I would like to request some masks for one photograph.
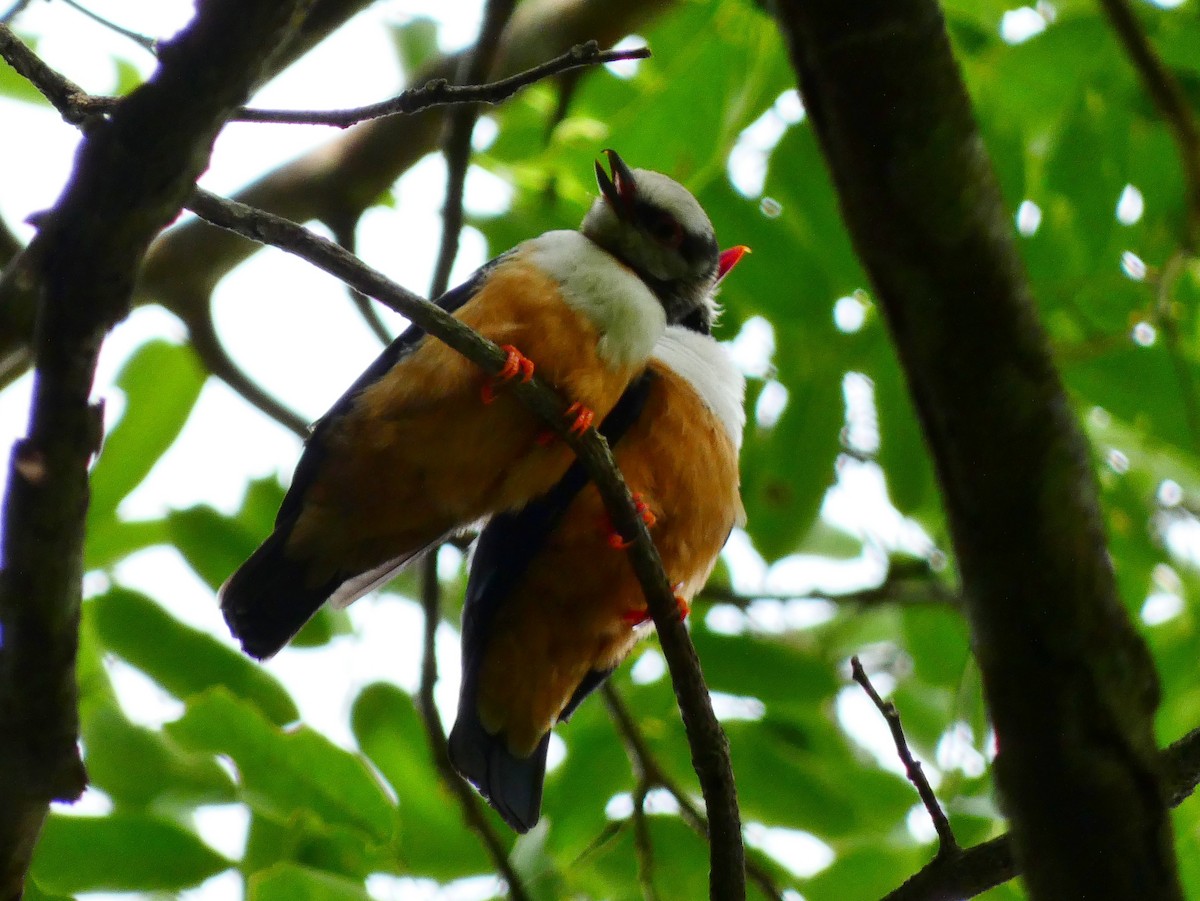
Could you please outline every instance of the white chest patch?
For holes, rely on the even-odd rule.
[[[681,326],[672,326],[666,329],[653,351],[653,356],[688,382],[725,428],[736,449],[740,449],[745,421],[744,401],[745,379],[730,358],[724,347],[713,339]]]
[[[531,262],[560,284],[565,302],[591,319],[602,335],[597,348],[600,358],[615,368],[639,365],[648,359],[666,324],[664,309],[657,298],[638,276],[578,231],[551,231],[525,243],[523,249]]]

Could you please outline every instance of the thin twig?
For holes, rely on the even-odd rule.
[[[1200,248],[1200,130],[1190,105],[1177,79],[1156,53],[1127,0],[1100,0],[1100,4],[1158,110],[1165,120],[1179,151],[1185,184],[1187,215],[1183,247],[1192,254]]]
[[[256,382],[244,373],[224,348],[209,316],[205,315],[187,322],[190,341],[201,361],[210,373],[223,381],[246,401],[266,415],[302,439],[308,438],[309,422],[272,396]]]
[[[0,24],[0,56],[20,75],[30,82],[43,95],[68,123],[78,125],[96,113],[89,108],[93,99],[82,88],[49,67],[31,50],[23,43],[7,25]]]
[[[1021,873],[1013,854],[1011,838],[1006,834],[949,855],[939,855],[900,886],[885,896],[881,901],[959,901],[979,895],[1008,881]],[[1159,753],[1164,793],[1171,807],[1176,807],[1193,794],[1200,781],[1200,727],[1173,742]]]
[[[625,749],[635,781],[632,797],[633,806],[632,817],[637,864],[638,878],[645,901],[657,901],[658,895],[653,876],[653,845],[649,832],[645,807],[646,798],[650,791],[657,786],[655,780],[655,763],[646,750],[628,713],[611,683],[603,685],[602,695]],[[701,833],[707,840],[707,828]]]
[[[0,24],[6,25],[13,21],[15,18],[29,6],[32,0],[16,0],[12,7],[0,17]]]
[[[705,839],[709,839],[708,823],[703,813],[694,803],[689,795],[669,776],[658,762],[623,699],[611,682],[606,682],[601,686],[600,693],[628,755],[637,785],[644,784],[647,789],[660,788],[668,792],[679,806],[681,818],[688,827]],[[751,858],[746,863],[747,876],[753,880],[763,894],[774,901],[782,901],[782,894],[769,873]]]
[[[463,196],[466,175],[470,160],[472,134],[479,114],[476,105],[462,105],[451,112],[448,119],[443,151],[447,169],[447,181],[443,211],[443,236],[431,284],[430,296],[436,298],[447,290],[451,270],[458,252],[463,219]],[[491,71],[501,34],[515,7],[515,0],[488,0],[477,40],[471,53],[462,59],[458,81],[465,84],[481,83]]]
[[[488,819],[476,795],[455,771],[449,757],[447,739],[435,702],[435,689],[438,678],[436,651],[436,635],[440,619],[440,586],[437,570],[437,547],[425,553],[420,562],[421,595],[424,614],[423,651],[421,677],[417,701],[417,708],[423,722],[433,759],[442,781],[455,795],[467,824],[479,837],[500,876],[506,881],[511,901],[531,901],[521,879],[513,867],[504,844]]]
[[[158,50],[158,40],[123,27],[95,13],[74,0],[61,0],[64,4],[111,31],[135,43],[153,55],[157,56]]]
[[[647,47],[601,51],[594,40],[573,47],[560,56],[525,71],[489,84],[477,85],[452,85],[444,79],[434,79],[421,87],[410,89],[386,101],[354,108],[338,110],[278,110],[242,108],[229,117],[231,121],[268,123],[325,125],[343,128],[365,121],[398,114],[412,114],[432,107],[468,103],[495,105],[507,100],[522,89],[544,79],[582,67],[600,65],[618,61],[648,58],[651,54]],[[89,97],[80,109],[87,113],[107,112],[120,101],[118,97]]]
[[[346,289],[351,301],[369,329],[385,345],[392,341],[392,335],[369,297],[347,284]],[[341,216],[337,221],[326,221],[336,242],[352,254],[356,254],[356,231],[358,223],[358,216],[354,215]]]
[[[654,855],[653,844],[649,829],[649,823],[645,808],[647,796],[652,787],[644,778],[637,778],[632,798],[633,804],[632,818],[634,827],[635,850],[637,859],[638,880],[644,901],[659,901],[659,895],[654,880]]]
[[[907,777],[916,789],[932,821],[939,838],[939,856],[959,853],[961,849],[928,781],[923,772],[920,762],[915,759],[908,746],[897,708],[892,702],[883,700],[870,681],[858,657],[850,658],[853,679],[861,686],[884,717],[891,731],[898,755],[905,767]]]
[[[935,604],[956,606],[961,603],[960,597],[952,590],[935,579],[905,579],[887,580],[877,587],[839,594],[784,592],[738,592],[727,586],[706,586],[699,595],[699,601],[729,604],[745,610],[756,601],[776,601],[811,600],[824,601],[843,606],[874,607],[894,605],[931,605]]]

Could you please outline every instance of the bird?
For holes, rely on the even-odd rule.
[[[577,230],[554,230],[525,241],[482,266],[466,282],[438,298],[435,303],[507,351],[505,366],[495,380],[415,325],[401,333],[312,427],[270,535],[218,591],[223,617],[246,653],[261,660],[275,655],[326,602],[342,607],[382,584],[425,549],[497,512],[515,509],[551,488],[574,459],[566,443],[546,441],[543,424],[508,392],[498,390],[507,382],[534,373],[570,400],[571,429],[580,431],[609,412],[644,364],[667,325],[706,313],[719,268],[719,252],[711,221],[691,193],[663,173],[629,167],[614,150],[604,150],[609,169],[594,162],[599,193]]]
[[[629,542],[614,532],[599,493],[577,462],[551,491],[517,511],[494,516],[481,533],[471,562],[462,620],[462,678],[457,716],[448,741],[451,761],[517,833],[527,832],[538,822],[551,727],[570,716],[587,695],[604,681],[648,630],[649,618],[642,589],[624,550]],[[710,336],[712,307],[707,305],[688,324],[667,326],[642,376],[635,380],[600,426],[650,531],[685,617],[689,600],[703,587],[733,527],[744,522],[737,461],[745,419],[743,407],[745,380],[722,346]],[[722,275],[740,259],[745,247],[722,254]]]

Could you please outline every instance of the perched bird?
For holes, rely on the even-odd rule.
[[[413,325],[388,347],[313,428],[277,517],[274,532],[222,587],[220,601],[225,620],[248,654],[261,659],[275,655],[327,600],[342,606],[381,584],[426,547],[491,514],[516,508],[553,486],[571,464],[572,452],[561,442],[538,441],[541,423],[514,398],[493,390],[502,381],[534,372],[574,402],[571,410],[577,430],[608,413],[646,361],[667,324],[705,313],[718,272],[718,249],[709,218],[688,190],[663,174],[628,167],[614,151],[605,151],[612,173],[595,163],[600,194],[577,231],[552,231],[525,242],[483,266],[465,284],[446,293],[436,303],[508,351],[507,365],[496,382],[487,378],[469,361]]]
[[[627,655],[649,622],[643,591],[623,550],[629,545],[613,530],[598,492],[577,462],[551,491],[518,511],[495,516],[482,532],[472,562],[463,614],[463,677],[456,722],[450,736],[450,758],[515,831],[527,832],[539,819],[549,734],[555,722],[566,719]],[[638,502],[685,616],[688,601],[703,587],[732,528],[743,521],[737,460],[744,420],[744,380],[721,346],[707,335],[712,307],[686,326],[669,326],[658,342],[644,374],[633,383],[600,428],[613,446],[616,461]],[[745,250],[738,248],[722,256],[722,275]]]

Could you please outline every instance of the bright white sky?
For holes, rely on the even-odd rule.
[[[352,310],[340,285],[299,260],[271,251],[257,255],[221,283],[215,305],[219,332],[236,360],[269,391],[308,418],[318,417],[377,353],[379,345]],[[301,447],[295,436],[263,417],[218,381],[209,380],[181,438],[120,511],[131,520],[159,516],[167,509],[207,502],[224,511],[237,510],[247,479],[273,474],[288,479]],[[412,691],[418,683],[420,612],[415,604],[394,597],[362,602],[351,608],[356,630],[322,649],[283,652],[266,665],[290,687],[306,720],[344,746],[354,747],[347,716],[352,697],[371,680],[390,680]],[[385,27],[423,14],[438,20],[443,51],[467,45],[476,33],[481,0],[449,4],[420,0],[378,2],[259,93],[259,106],[306,108],[351,106],[392,96],[403,83]],[[77,133],[46,109],[0,99],[0,119],[8,136],[0,163],[0,216],[27,239],[26,216],[52,206],[70,169]],[[359,229],[359,252],[369,263],[422,295],[427,289],[439,239],[444,166],[431,155],[400,180],[396,208],[370,211]],[[147,76],[154,62],[146,52],[58,1],[33,3],[17,23],[22,34],[39,36],[38,51],[48,63],[93,93],[109,93],[115,84],[114,55],[132,62]],[[228,194],[279,164],[337,135],[329,128],[233,123],[221,134],[204,186]],[[231,642],[211,594],[172,548],[139,553],[118,566],[115,578],[160,600],[180,619]],[[838,590],[882,578],[884,561],[874,553],[849,566],[794,556],[767,569],[742,533],[729,549],[739,590]],[[871,533],[881,546],[927,547],[927,539],[888,505],[877,467],[849,463],[841,478],[859,488],[830,494],[828,516]],[[132,350],[151,336],[183,341],[183,328],[159,309],[140,309],[117,328],[105,346],[95,391],[106,398],[111,426],[122,405],[112,377]],[[793,91],[748,132],[731,177],[746,194],[761,192],[761,163],[786,126],[803,116]],[[191,4],[180,0],[92,0],[88,8],[122,25],[151,36],[169,36],[191,16]],[[748,618],[730,610],[714,610],[709,623],[715,628],[780,630],[817,622],[832,614],[821,602],[758,602]],[[125,711],[136,721],[155,725],[178,716],[180,705],[127,665],[111,663]],[[747,837],[801,872],[815,872],[833,859],[827,847],[803,832],[752,827]],[[898,770],[885,727],[858,692],[847,692],[838,705],[843,720],[884,765]],[[202,836],[219,850],[236,859],[244,845],[246,820],[241,806],[206,809],[197,819]],[[378,898],[485,897],[492,885],[471,880],[438,896],[431,883],[380,878],[370,888]],[[736,359],[750,375],[766,372],[774,342],[769,324],[757,319],[732,344]],[[438,699],[445,716],[452,717],[458,685],[458,637],[445,627],[438,646],[441,670]],[[25,430],[29,376],[0,396],[0,449]],[[508,204],[509,188],[482,170],[471,170],[467,203],[478,212],[500,212]],[[856,427],[869,443],[875,440],[869,380],[847,381]],[[194,901],[230,901],[241,896],[237,875],[225,874],[186,894]],[[486,249],[481,235],[465,232],[453,284],[485,260]],[[754,412],[762,425],[779,415],[787,392],[776,384]],[[647,649],[634,674],[650,682],[664,675],[660,656]],[[107,810],[107,798],[92,790],[75,812]],[[757,714],[735,699],[717,699],[728,716]],[[461,556],[447,548],[440,564],[456,568]],[[844,317],[854,304],[844,297],[830,314]],[[329,72],[353,71],[354,79],[329,79]],[[487,121],[476,132],[477,143],[489,139]],[[93,577],[88,590],[101,591],[106,580]],[[926,837],[918,816],[911,827]],[[951,758],[944,765],[975,767]]]

